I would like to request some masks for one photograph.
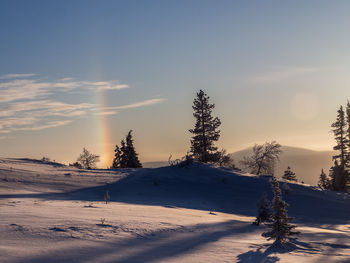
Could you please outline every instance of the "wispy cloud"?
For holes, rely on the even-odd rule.
[[[66,125],[72,122],[72,120],[63,120],[61,121],[51,121],[45,124],[41,125],[32,126],[28,127],[22,127],[15,129],[17,130],[30,131],[37,131],[45,129],[52,128],[60,126]]]
[[[21,78],[26,78],[30,77],[37,76],[37,74],[4,74],[6,75],[2,75],[1,74],[0,79],[6,79]]]
[[[98,86],[98,90],[100,91],[107,90],[117,90],[129,88],[129,85],[123,84],[109,85],[111,84],[104,84],[106,85],[102,85]]]
[[[77,90],[85,93],[89,91],[93,97],[93,92],[100,92],[117,90],[129,88],[130,86],[126,84],[120,84],[115,81],[78,81],[73,78],[62,78],[56,81],[44,81],[35,74],[8,74],[0,77],[0,134],[10,133],[14,131],[36,131],[66,125],[70,123],[78,117],[91,113],[98,115],[112,115],[117,114],[118,110],[121,110],[148,106],[162,102],[164,99],[160,98],[141,101],[121,106],[100,107],[99,105],[84,102],[74,103],[68,103],[57,100],[56,93],[69,93],[73,90]]]
[[[59,92],[67,92],[73,90],[94,90],[98,91],[109,90],[117,90],[122,89],[129,88],[129,85],[125,84],[117,84],[113,81],[75,81],[71,78],[64,78],[57,81],[43,81],[40,79],[35,78],[33,79],[13,79],[5,81],[0,82],[0,102],[9,102],[21,100],[27,100],[47,97],[49,95]]]
[[[115,111],[103,111],[101,112],[97,112],[96,115],[114,115],[118,113]]]
[[[74,104],[67,104],[62,102],[46,100],[38,100],[36,101],[30,101],[11,103],[5,107],[0,109],[0,117],[7,117],[16,115],[17,116],[23,114],[27,114],[31,116],[75,116],[79,115],[87,109],[90,109],[96,106],[93,104],[84,103]]]
[[[113,115],[118,113],[118,110],[132,109],[137,108],[143,107],[150,106],[164,102],[166,100],[163,98],[154,98],[156,99],[151,99],[137,102],[120,106],[102,107],[97,107],[93,110],[97,111],[96,114],[97,115]]]
[[[166,100],[163,98],[154,98],[156,99],[152,99],[141,101],[134,103],[129,104],[121,106],[111,107],[109,107],[109,109],[113,109],[118,110],[126,109],[137,108],[146,106],[150,106],[156,104],[164,102]]]
[[[265,84],[277,82],[287,79],[307,74],[316,72],[320,70],[319,68],[313,67],[294,67],[292,68],[285,68],[273,71],[265,72],[261,73],[248,77],[248,82]]]

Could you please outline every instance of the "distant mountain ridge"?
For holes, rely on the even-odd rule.
[[[327,174],[329,170],[333,163],[332,160],[332,156],[334,155],[334,151],[316,151],[308,149],[301,148],[288,146],[282,146],[282,150],[283,152],[280,157],[280,162],[276,163],[275,174],[277,177],[281,177],[285,169],[289,166],[295,172],[297,177],[299,181],[303,181],[308,184],[315,185],[316,186],[322,167]],[[236,165],[240,167],[239,161],[243,159],[244,156],[249,156],[252,152],[252,147],[230,154],[234,160]]]

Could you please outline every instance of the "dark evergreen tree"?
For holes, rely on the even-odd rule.
[[[121,149],[117,144],[116,147],[114,151],[115,153],[115,155],[112,166],[113,169],[120,168],[121,168],[121,164],[123,159],[122,157],[122,153]]]
[[[347,136],[347,153],[345,167],[345,179],[344,177],[345,184],[344,182],[344,187],[347,192],[350,192],[350,104],[349,100],[347,101],[346,112],[347,131],[346,138]]]
[[[293,181],[297,182],[297,179],[295,173],[291,170],[292,169],[288,166],[286,170],[285,170],[283,175],[282,178],[290,181]]]
[[[210,162],[216,162],[219,158],[219,154],[216,147],[214,146],[214,142],[218,141],[220,134],[220,130],[217,128],[222,124],[218,117],[213,118],[212,111],[216,105],[209,103],[209,97],[201,89],[197,94],[197,96],[194,100],[192,107],[194,111],[193,115],[196,119],[195,128],[189,130],[193,135],[191,142],[191,151],[194,157],[198,160],[205,163]]]
[[[331,183],[329,179],[322,168],[320,176],[319,175],[318,187],[324,190],[329,189],[330,189]]]
[[[350,103],[348,99],[346,109],[346,132],[347,146],[346,144],[347,152],[346,160],[347,162],[347,166],[349,169],[350,165]]]
[[[334,166],[330,169],[331,185],[332,190],[336,190],[337,191],[346,189],[345,188],[348,176],[348,171],[347,167],[349,164],[349,138],[348,140],[349,127],[347,127],[347,123],[344,111],[342,105],[337,112],[338,112],[336,121],[331,125],[335,138],[337,144],[332,148],[335,150],[340,152],[337,155],[333,156],[333,160],[335,160]],[[347,119],[349,122],[350,114],[350,108],[348,109],[349,105],[347,105]]]
[[[142,165],[139,160],[133,142],[132,134],[132,130],[131,129],[126,137],[126,139],[121,141],[121,146],[116,145],[115,152],[115,159],[114,157],[112,168],[142,168]]]
[[[282,194],[277,179],[273,176],[270,181],[274,195],[271,207],[272,209],[271,223],[267,223],[271,230],[263,233],[262,236],[266,237],[268,240],[275,239],[274,244],[279,246],[283,246],[289,243],[289,238],[294,235],[299,233],[292,230],[296,227],[289,223],[292,218],[288,217],[287,212],[287,208],[288,204],[282,199]]]
[[[121,151],[120,161],[119,166],[120,164],[120,168],[128,168],[127,163],[128,162],[127,157],[127,149],[124,138],[121,142],[120,153]]]
[[[134,146],[133,144],[132,131],[131,129],[126,137],[126,149],[125,153],[127,162],[127,167],[130,168],[142,168],[142,166],[138,158],[138,154],[137,154]]]
[[[265,192],[264,192],[261,198],[258,202],[257,204],[258,214],[255,221],[254,220],[254,224],[258,225],[261,223],[267,222],[270,221],[271,214],[270,203],[267,198],[267,196]]]
[[[330,169],[331,185],[331,189],[336,191],[340,191],[345,189],[345,182],[346,172],[342,166],[340,165],[339,164],[337,160],[336,161],[335,159],[334,164]]]
[[[336,121],[330,126],[335,129],[333,129],[333,131],[337,145],[333,147],[334,150],[339,151],[339,154],[333,156],[334,161],[335,160],[339,160],[339,166],[343,168],[344,169],[345,167],[347,155],[347,148],[349,141],[347,138],[347,130],[345,118],[345,114],[342,106],[340,106],[337,117]]]

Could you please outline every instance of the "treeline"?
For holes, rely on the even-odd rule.
[[[350,103],[348,100],[346,107],[341,106],[337,112],[337,117],[335,122],[331,125],[333,133],[335,138],[336,144],[333,148],[333,150],[337,151],[337,154],[332,157],[334,162],[333,166],[330,169],[328,177],[325,173],[323,169],[319,178],[318,186],[323,189],[326,189],[338,191],[345,191],[349,192],[350,188],[350,180],[349,182],[350,174]]]

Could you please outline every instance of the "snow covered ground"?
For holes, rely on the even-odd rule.
[[[299,184],[289,184],[290,192],[284,194],[284,198],[290,205],[289,214],[293,216],[301,234],[288,251],[283,251],[269,248],[270,242],[260,236],[266,227],[252,225],[256,211],[255,203],[265,190],[272,199],[268,179],[245,174],[237,174],[225,169],[198,164],[185,168],[172,167],[132,170],[127,169],[115,171],[103,170],[80,170],[56,164],[24,159],[0,159],[0,262],[215,262],[350,262],[350,200],[347,194],[320,191],[312,187]],[[111,200],[107,205],[103,200],[106,190],[110,190]]]

